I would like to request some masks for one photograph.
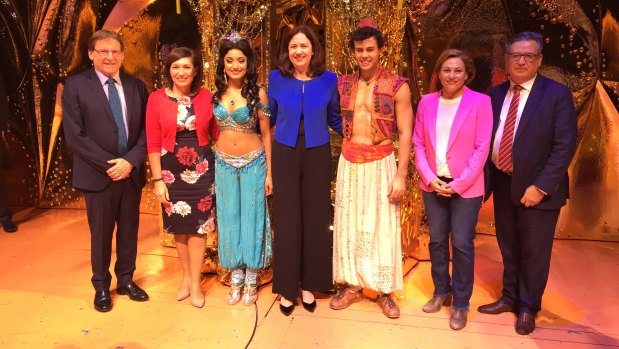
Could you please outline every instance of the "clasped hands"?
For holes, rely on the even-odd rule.
[[[118,181],[123,179],[128,178],[134,166],[129,163],[129,162],[122,158],[118,158],[107,161],[108,164],[114,165],[106,171],[108,176],[114,181]]]
[[[430,183],[430,186],[438,195],[446,197],[452,197],[450,196],[456,193],[453,188],[450,187],[449,183],[446,182],[438,178],[434,178]]]

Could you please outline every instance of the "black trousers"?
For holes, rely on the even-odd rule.
[[[7,220],[11,218],[11,212],[8,207],[7,190],[5,180],[5,169],[3,168],[2,159],[0,153],[0,220]],[[2,144],[0,144],[0,147],[2,147]]]
[[[290,300],[297,299],[300,288],[310,291],[327,291],[333,288],[332,267],[332,233],[330,229],[331,207],[330,193],[331,175],[331,152],[329,143],[316,147],[305,149],[305,137],[299,136],[295,149],[274,141],[272,152],[272,172],[274,187],[273,223],[274,227],[273,268],[273,291]]]
[[[535,314],[541,309],[542,298],[548,279],[550,263],[554,234],[560,210],[541,210],[534,207],[528,208],[521,204],[515,205],[511,199],[511,177],[492,166],[494,201],[494,208],[497,240],[502,255],[504,268],[502,297],[505,302],[512,305],[520,312],[527,312]]]
[[[139,207],[141,195],[141,189],[130,178],[111,183],[105,189],[99,192],[84,192],[88,219],[91,235],[91,263],[93,275],[91,281],[96,291],[109,290],[111,282],[111,275],[109,271],[112,248],[113,233],[116,225],[116,251],[117,259],[114,270],[118,283],[124,285],[132,281],[135,268],[135,263],[137,252],[137,236],[139,224]]]

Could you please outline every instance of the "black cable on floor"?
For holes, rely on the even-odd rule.
[[[254,337],[256,332],[258,320],[258,311],[257,302],[254,303],[255,311],[255,321],[253,330],[251,335],[245,347],[243,348],[247,349],[253,340]],[[268,314],[273,306],[275,303],[276,298],[269,309],[266,314]],[[267,283],[260,286],[260,287],[264,287],[264,286],[269,284],[271,281]]]

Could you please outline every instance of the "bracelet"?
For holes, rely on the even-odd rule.
[[[154,182],[162,181],[164,179],[162,178],[152,178],[151,181]]]

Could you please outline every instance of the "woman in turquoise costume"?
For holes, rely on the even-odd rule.
[[[218,243],[219,261],[222,267],[232,270],[231,285],[226,301],[230,305],[238,303],[242,296],[244,305],[253,304],[257,298],[257,271],[269,264],[271,253],[271,232],[266,197],[272,193],[270,112],[266,92],[257,86],[257,76],[254,56],[248,39],[235,32],[220,39],[219,58],[216,73],[216,91],[213,96],[214,114],[221,133],[215,148],[215,181],[216,195],[218,199],[217,212],[219,235]]]

